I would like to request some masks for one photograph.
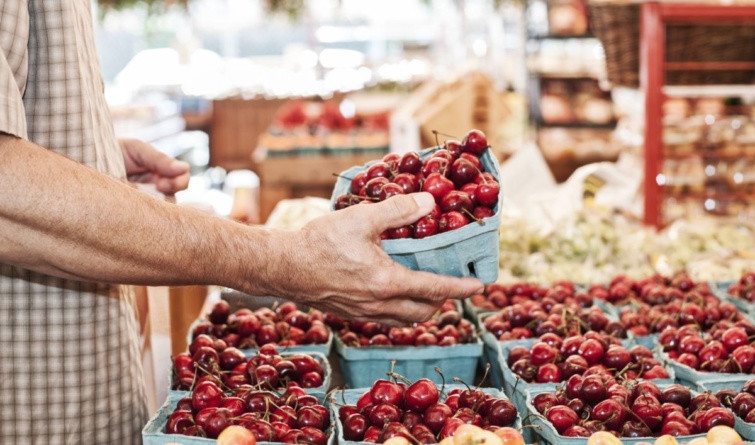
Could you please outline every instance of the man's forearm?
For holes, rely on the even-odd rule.
[[[98,282],[151,285],[216,284],[238,287],[243,284],[234,281],[245,274],[235,267],[258,271],[262,276],[275,266],[272,246],[275,237],[233,222],[163,202],[148,196],[123,183],[26,141],[0,134],[0,261],[58,276]]]

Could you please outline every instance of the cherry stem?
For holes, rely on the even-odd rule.
[[[399,380],[408,385],[412,384],[411,380],[402,375],[392,372],[386,373],[395,380]]]
[[[391,360],[391,365],[390,370],[387,374],[388,376],[392,378],[394,383],[396,383],[396,377],[394,376],[398,375],[394,373],[395,366],[396,364],[396,360]]]
[[[467,390],[472,391],[472,388],[468,384],[458,377],[454,377],[453,380],[455,382],[459,382],[466,386]]]
[[[483,226],[486,224],[483,220],[476,217],[464,207],[461,207],[462,212],[466,214],[472,219],[480,225]]]
[[[444,136],[447,137],[454,139],[459,139],[455,137],[455,136],[443,133],[436,130],[432,130],[432,133],[435,135],[436,139],[436,143],[438,135]]]
[[[521,379],[519,376],[516,376],[515,384],[513,390],[515,392],[518,385]],[[512,393],[513,395],[513,392]]]
[[[487,364],[486,362],[485,370],[484,374],[480,382],[477,386],[480,387],[482,386],[486,379],[488,375],[491,368],[491,364],[488,362]]]
[[[338,177],[344,179],[351,181],[354,179],[346,176],[341,175],[336,173],[332,173],[332,176]]]
[[[226,385],[225,384],[218,376],[212,373],[202,366],[195,362],[194,364],[196,369],[197,368],[203,372],[207,375],[211,376],[218,382],[221,387],[230,392],[232,389]],[[193,390],[194,381],[192,384],[192,388]],[[196,378],[196,372],[195,374],[195,380]]]
[[[434,369],[440,376],[442,380],[442,384],[440,392],[440,394],[444,396],[444,397],[448,397],[447,396],[444,390],[445,390],[445,377],[441,370],[437,365]]]

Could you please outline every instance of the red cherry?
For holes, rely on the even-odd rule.
[[[451,164],[447,158],[441,157],[432,157],[425,160],[423,164],[421,172],[427,180],[432,173],[439,173],[445,177],[448,172],[449,168]]]
[[[437,403],[427,408],[423,416],[425,424],[431,429],[434,434],[438,434],[441,430],[446,422],[453,414],[451,408],[447,405],[443,403]]]
[[[408,152],[402,156],[398,166],[398,171],[401,173],[406,173],[417,174],[421,170],[422,166],[422,161],[419,155],[415,152]]]
[[[557,406],[550,407],[546,413],[547,420],[551,422],[558,432],[559,434],[563,434],[569,427],[578,423],[579,418],[575,412],[570,408],[564,405],[557,405]]]
[[[435,384],[429,379],[424,378],[416,381],[406,389],[404,397],[406,409],[420,413],[424,413],[428,407],[438,402],[439,392]]]
[[[404,388],[396,383],[383,379],[375,381],[372,386],[369,393],[371,402],[375,405],[382,403],[386,403],[394,405],[400,408],[403,408],[404,394]]]
[[[735,421],[733,413],[727,409],[722,407],[714,407],[701,413],[696,419],[696,424],[701,432],[706,432],[715,426],[721,426],[719,425],[727,426],[731,428],[734,428]]]
[[[350,194],[358,195],[361,190],[365,185],[367,181],[367,174],[365,170],[356,174],[352,179],[350,185]]]
[[[736,349],[741,346],[749,345],[749,341],[747,333],[743,328],[737,327],[733,327],[728,329],[723,333],[721,337],[721,341],[728,351],[728,352],[732,352]]]
[[[604,352],[604,348],[602,344],[598,341],[594,339],[587,339],[583,341],[578,350],[579,354],[584,357],[588,364],[593,365],[600,363],[603,358]]]
[[[421,190],[430,193],[435,199],[436,203],[440,203],[444,196],[445,196],[450,192],[454,190],[454,185],[449,179],[439,173],[432,173],[427,175]]]
[[[366,183],[364,188],[366,196],[370,198],[379,198],[380,192],[382,188],[386,185],[390,183],[388,179],[384,177],[377,177],[372,179],[371,179]],[[364,202],[369,202],[368,200]]]
[[[463,152],[470,153],[479,156],[483,154],[487,150],[488,144],[486,136],[481,130],[473,129],[468,132],[461,142]]]
[[[429,216],[427,216],[420,219],[415,225],[414,234],[415,238],[419,239],[424,238],[435,235],[439,232],[439,228],[438,221],[434,219]]]
[[[557,383],[562,381],[562,374],[559,368],[556,364],[551,363],[547,363],[538,369],[536,379],[537,383]]]
[[[446,213],[454,211],[463,213],[463,209],[471,213],[474,207],[471,198],[464,192],[456,190],[452,190],[441,199],[440,207],[443,212]]]
[[[203,381],[205,382],[198,383],[194,389],[192,395],[192,405],[195,413],[203,409],[212,407],[213,408],[220,406],[221,400],[223,396],[222,390],[214,383],[209,381]]]
[[[438,221],[439,227],[439,231],[442,233],[450,231],[455,230],[464,226],[467,225],[467,219],[462,213],[453,211],[446,213],[442,214]]]
[[[450,178],[456,187],[460,188],[466,184],[470,183],[474,184],[474,180],[480,173],[478,168],[468,160],[462,158],[455,160],[451,166],[450,173]]]
[[[591,418],[604,423],[609,430],[619,431],[626,419],[627,415],[626,408],[621,403],[614,399],[605,399],[594,406],[591,412]]]
[[[416,176],[412,174],[406,173],[401,173],[394,178],[393,182],[398,185],[402,188],[404,194],[408,194],[418,192],[420,189],[420,185],[418,180]]]
[[[368,167],[366,171],[366,175],[368,182],[373,179],[379,177],[384,177],[388,179],[392,178],[392,173],[388,164],[384,162],[378,162]]]
[[[166,434],[183,434],[186,429],[194,425],[195,421],[192,415],[191,411],[177,410],[172,413],[169,417],[166,426]]]
[[[357,413],[353,413],[343,420],[343,435],[346,440],[355,441],[361,441],[364,437],[365,432],[369,426],[369,424],[365,416]]]
[[[474,208],[472,215],[478,220],[491,217],[495,215],[495,214],[492,209],[488,207],[480,206]]]
[[[203,427],[206,433],[208,438],[217,438],[222,431],[230,425],[230,421],[233,416],[229,410],[223,408],[219,408],[207,416]]]
[[[230,307],[228,302],[224,300],[220,300],[213,306],[209,314],[208,318],[211,323],[218,325],[225,324],[230,314]]]
[[[487,183],[479,184],[476,191],[475,196],[476,201],[481,205],[492,208],[498,203],[498,198],[500,190],[500,185],[496,182],[489,182]]]

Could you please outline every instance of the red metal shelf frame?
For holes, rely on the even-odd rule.
[[[640,31],[640,77],[645,96],[645,170],[644,192],[645,196],[644,221],[649,225],[662,226],[663,218],[661,207],[664,194],[656,179],[662,170],[663,153],[662,136],[662,106],[664,98],[662,91],[665,81],[665,71],[670,70],[746,70],[755,69],[755,62],[738,62],[702,63],[694,61],[666,63],[665,52],[666,44],[665,33],[667,24],[709,24],[722,25],[729,24],[738,25],[749,22],[755,22],[755,6],[729,6],[710,4],[664,4],[656,2],[648,2],[641,5]]]

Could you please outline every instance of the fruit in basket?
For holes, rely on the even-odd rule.
[[[684,388],[679,385],[670,385],[661,390],[651,381],[631,381],[619,382],[605,378],[608,398],[596,403],[591,403],[583,399],[581,393],[569,389],[569,383],[553,392],[538,393],[532,400],[533,405],[537,411],[549,421],[560,435],[577,436],[584,436],[585,432],[592,433],[593,440],[613,440],[608,437],[643,437],[662,436],[664,443],[676,437],[709,432],[721,426],[733,427],[734,419],[731,411],[719,406],[717,399],[708,393],[697,395],[688,400]],[[585,407],[581,416],[571,409],[570,404],[575,400],[580,400]],[[624,396],[617,397],[617,388],[624,388]],[[595,436],[596,430],[607,434]]]
[[[400,376],[393,374],[390,380],[378,380],[360,397],[355,405],[341,405],[337,412],[342,423],[344,437],[350,441],[383,442],[394,436],[403,436],[415,443],[415,439],[423,443],[436,443],[438,439],[457,438],[465,444],[471,436],[478,437],[478,431],[486,430],[491,434],[501,428],[510,426],[515,422],[517,415],[515,407],[508,399],[500,398],[471,387],[464,389],[455,388],[443,394],[428,378],[411,382]],[[496,441],[508,444],[518,444],[510,431],[503,431],[496,437]],[[376,436],[369,432],[377,430]]]
[[[565,391],[573,398],[578,397],[588,402],[599,402],[609,395],[608,385],[600,377],[605,376],[620,380],[631,380],[639,376],[646,379],[661,379],[670,377],[668,373],[653,356],[652,352],[645,347],[637,346],[627,349],[619,343],[618,339],[609,335],[589,331],[582,335],[574,335],[561,339],[553,333],[546,333],[529,348],[517,346],[505,351],[504,355],[508,366],[517,377],[529,383],[555,383],[566,381]]]
[[[327,338],[323,338],[323,331],[327,333],[323,321],[323,313],[313,309],[306,313],[300,311],[294,303],[286,302],[276,307],[274,311],[269,308],[261,308],[254,311],[244,308],[226,316],[222,323],[206,322],[197,324],[192,332],[192,341],[190,345],[190,352],[194,353],[196,347],[201,346],[214,347],[222,352],[223,348],[218,348],[218,341],[226,342],[226,347],[236,347],[240,349],[257,348],[269,343],[285,342],[286,346],[295,346],[299,344],[319,344],[327,342]],[[222,300],[215,304],[208,315],[208,319],[219,321],[227,310],[228,303]]]
[[[748,271],[743,273],[740,279],[729,287],[728,292],[730,296],[752,302],[755,302],[755,271]]]
[[[352,347],[385,346],[449,346],[469,343],[475,341],[475,337],[473,325],[461,316],[453,300],[447,300],[430,320],[407,327],[390,327],[374,322],[346,321],[334,316],[330,315],[327,320],[332,329],[342,328],[338,330],[339,339],[346,345]]]
[[[252,444],[259,442],[309,443],[323,445],[326,441],[326,432],[330,426],[330,415],[328,409],[312,396],[306,394],[299,388],[290,388],[281,394],[261,390],[248,384],[226,393],[220,392],[218,401],[215,383],[207,381],[198,385],[188,398],[192,403],[178,402],[166,425],[165,432],[169,434],[217,438],[219,443],[232,444]],[[212,403],[193,404],[198,400],[207,400],[212,398]],[[250,442],[250,434],[255,442]],[[297,442],[287,442],[296,438]],[[247,432],[242,434],[239,428]]]
[[[449,140],[445,142],[443,147],[437,147],[423,160],[418,153],[407,153],[400,157],[392,152],[352,178],[348,193],[337,197],[334,208],[338,210],[364,202],[384,201],[395,195],[423,191],[431,194],[444,213],[424,217],[400,232],[387,231],[382,234],[381,239],[423,238],[458,229],[468,224],[494,215],[493,209],[497,206],[500,189],[500,184],[490,172],[484,172],[480,158],[488,149],[486,136],[480,130],[470,130],[461,142]],[[436,230],[428,218],[436,221],[438,225]]]
[[[180,360],[173,359],[183,367],[177,374],[173,385],[174,389],[187,390],[200,388],[200,384],[206,381],[213,384],[217,387],[221,385],[232,389],[250,385],[272,390],[285,389],[290,386],[298,386],[304,388],[317,388],[323,385],[324,377],[324,370],[322,365],[315,356],[303,353],[280,355],[276,346],[269,344],[264,346],[254,355],[249,360],[235,348],[229,348],[222,352],[218,361],[209,363],[200,361],[193,362],[189,371],[186,356],[179,354]],[[199,391],[200,396],[204,397],[205,391]],[[205,346],[196,351],[201,353]]]

